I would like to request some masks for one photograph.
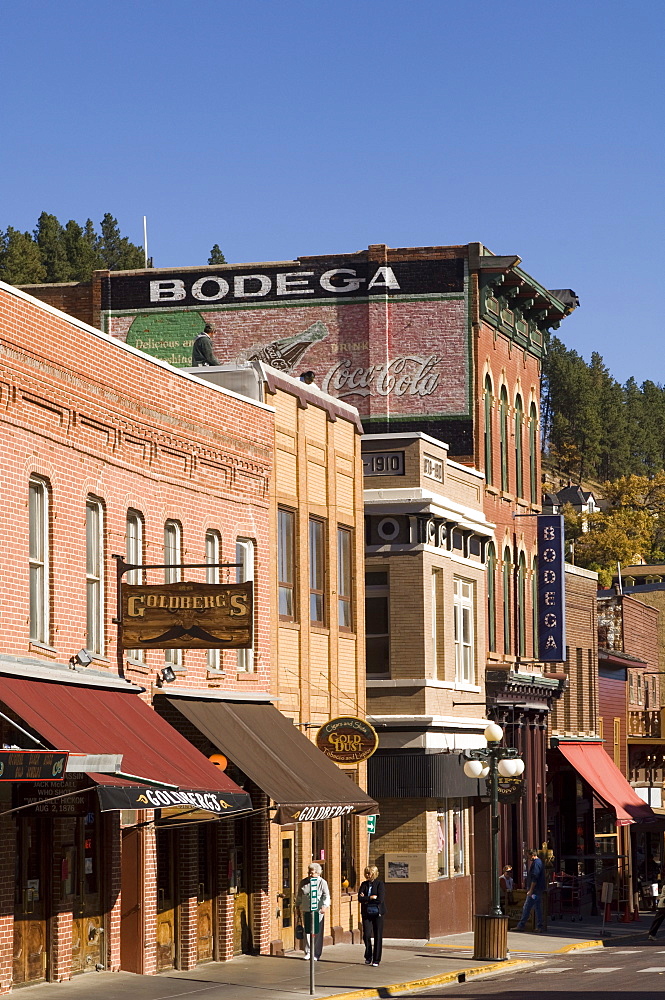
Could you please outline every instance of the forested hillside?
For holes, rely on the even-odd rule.
[[[593,352],[589,364],[575,351],[567,349],[560,339],[553,337],[543,367],[542,399],[543,451],[563,475],[578,483],[587,480],[606,481],[633,474],[651,476],[665,467],[665,390],[661,384],[648,380],[639,385],[632,377],[623,386],[611,375],[599,353]]]

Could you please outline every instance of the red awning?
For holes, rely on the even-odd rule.
[[[591,785],[598,796],[616,811],[617,825],[627,825],[637,822],[651,822],[657,818],[650,806],[640,798],[600,743],[580,743],[560,741],[558,748],[579,774]]]
[[[88,776],[98,785],[102,809],[162,808],[177,805],[190,805],[224,815],[251,808],[251,801],[247,793],[216,767],[135,693],[63,683],[0,676],[0,700],[55,749],[92,754],[123,754],[122,776],[97,773]],[[150,782],[167,785],[169,789],[150,786]]]

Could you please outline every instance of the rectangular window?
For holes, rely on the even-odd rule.
[[[453,595],[456,683],[474,684],[475,680],[474,633],[474,591],[472,582],[455,577]]]
[[[221,562],[221,537],[218,531],[212,530],[207,530],[205,537],[205,562],[210,565],[206,570],[206,582],[212,584],[218,584],[220,581],[220,572],[218,564]],[[214,670],[219,671],[221,667],[220,649],[209,649],[207,652],[207,666],[209,670]]]
[[[49,496],[46,481],[31,477],[29,484],[29,611],[30,638],[34,643],[49,644],[50,634],[49,535]]]
[[[443,642],[443,571],[439,568],[433,568],[431,576],[431,640],[432,676],[436,679],[444,679],[445,670],[444,668],[445,660]]]
[[[126,517],[126,562],[137,567],[143,563],[143,519],[139,511],[129,510]],[[137,568],[127,572],[124,577],[125,582],[130,585],[141,585],[143,581],[143,569]],[[126,655],[137,662],[145,662],[145,650],[140,649],[126,650]]]
[[[86,503],[86,581],[87,613],[87,651],[102,656],[104,652],[104,621],[103,617],[104,601],[104,553],[103,542],[104,522],[102,502],[94,498],[89,498]]]
[[[310,602],[310,623],[317,625],[325,625],[325,602],[324,597],[325,575],[325,538],[324,523],[320,520],[310,517],[309,524],[309,580]]]
[[[281,508],[278,511],[278,602],[279,618],[286,620],[295,620],[296,615],[295,602],[295,512]]]
[[[337,534],[338,574],[338,623],[340,629],[349,631],[353,630],[352,611],[352,535],[351,529],[339,527]]]
[[[464,800],[460,799],[452,799],[450,804],[451,824],[451,836],[452,871],[453,875],[464,875],[466,871],[465,830],[465,819]]]
[[[389,623],[389,590],[387,573],[368,571],[365,578],[366,587],[365,606],[366,646],[366,677],[388,677],[390,672]]]
[[[438,877],[443,878],[448,877],[449,871],[448,848],[448,830],[449,820],[446,800],[440,800],[438,804],[436,820],[437,849],[438,867]]]
[[[182,561],[182,533],[180,524],[175,521],[166,521],[164,529],[164,579],[166,584],[180,582],[182,578],[182,571],[180,565]],[[182,649],[167,649],[164,651],[166,664],[174,668],[182,666]]]
[[[613,718],[613,755],[614,761],[617,767],[621,767],[621,718]]]
[[[239,538],[236,543],[236,561],[239,565],[236,571],[236,583],[253,581],[255,577],[254,564],[254,544],[252,540]],[[242,672],[254,672],[254,648],[237,650],[237,671]]]

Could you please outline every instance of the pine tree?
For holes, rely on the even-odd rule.
[[[42,262],[46,269],[46,282],[61,282],[70,280],[72,270],[67,257],[64,229],[54,214],[42,212],[39,218],[34,234],[35,240],[39,248]]]
[[[112,270],[122,270],[141,269],[145,267],[145,258],[143,248],[131,243],[127,237],[121,237],[117,221],[110,213],[106,213],[100,225],[101,234],[97,243],[97,248],[101,261],[100,266]]]
[[[224,254],[217,243],[211,249],[208,259],[208,264],[212,265],[217,264],[226,264],[227,262]]]
[[[93,270],[103,267],[97,247],[97,239],[92,221],[87,219],[85,230],[73,220],[69,220],[64,229],[64,238],[66,251],[71,271],[71,280],[82,281],[90,280]]]
[[[46,269],[42,263],[40,251],[32,236],[29,232],[21,232],[9,226],[4,233],[0,232],[0,279],[10,284],[37,284],[43,282],[46,277]]]

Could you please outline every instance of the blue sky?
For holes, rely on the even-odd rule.
[[[524,268],[546,287],[573,287],[583,305],[558,331],[565,343],[587,357],[599,350],[615,378],[663,381],[662,332],[663,268],[658,259],[663,230],[663,59],[665,4],[660,0],[599,0],[498,2],[494,0],[358,0],[346,4],[315,0],[85,0],[11,0],[4,8],[0,47],[3,105],[0,111],[0,228],[32,229],[41,211],[98,224],[107,210],[117,217],[124,235],[142,243],[142,216],[148,216],[149,248],[157,267],[205,264],[211,245],[219,243],[230,262],[280,260],[308,254],[355,251],[375,242],[397,247],[480,241],[499,254],[519,253]]]

